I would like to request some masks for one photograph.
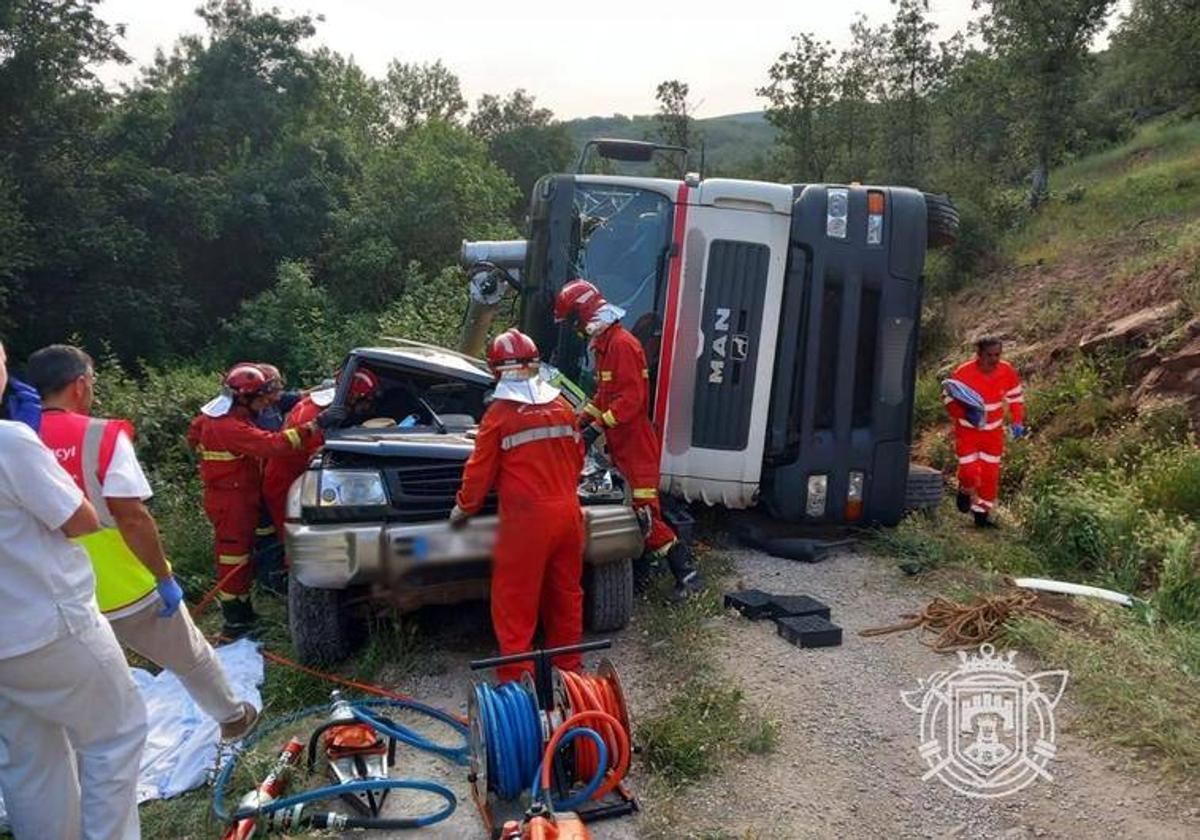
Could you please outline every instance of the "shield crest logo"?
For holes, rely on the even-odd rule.
[[[997,655],[992,645],[984,644],[976,657],[961,651],[959,668],[954,671],[935,673],[915,691],[900,693],[904,704],[921,715],[921,755],[929,767],[923,779],[936,778],[957,791],[971,797],[997,798],[1017,792],[1040,778],[1052,779],[1046,767],[1056,754],[1053,711],[1066,687],[1067,671],[1046,671],[1027,676],[1014,665],[1014,651]]]

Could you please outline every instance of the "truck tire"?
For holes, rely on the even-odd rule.
[[[346,605],[349,593],[345,590],[319,589],[305,586],[292,574],[288,583],[288,622],[293,645],[300,663],[312,665],[325,665],[339,662],[347,658],[361,643],[365,634],[365,623],[355,611]]]
[[[609,563],[586,566],[584,576],[584,618],[587,629],[593,632],[608,632],[622,629],[627,625],[632,613],[634,598],[632,559],[627,559]]]
[[[941,502],[944,491],[944,480],[941,472],[933,468],[915,464],[910,464],[906,490],[906,497],[905,506],[907,510],[924,510],[936,508]]]
[[[958,212],[948,196],[942,194],[924,193],[927,211],[927,243],[929,248],[951,247],[957,242],[960,222]]]

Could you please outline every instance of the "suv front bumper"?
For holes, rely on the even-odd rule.
[[[285,539],[291,572],[303,586],[336,590],[369,583],[395,589],[438,587],[457,579],[486,579],[499,518],[493,515],[473,518],[461,530],[451,530],[445,521],[400,524],[372,523],[307,524],[291,521],[285,526]],[[644,540],[634,510],[623,505],[607,504],[584,507],[586,542],[584,562],[593,566],[640,556]]]

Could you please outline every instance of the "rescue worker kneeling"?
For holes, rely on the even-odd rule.
[[[214,529],[214,545],[219,598],[225,620],[223,634],[231,639],[251,633],[257,620],[250,598],[254,576],[251,559],[260,512],[262,484],[261,465],[263,459],[299,452],[322,429],[338,423],[346,416],[344,408],[330,407],[303,426],[270,433],[255,426],[254,415],[272,401],[269,376],[256,364],[242,363],[231,369],[224,378],[222,393],[204,406],[189,428],[187,439],[190,446],[199,454],[205,511]]]
[[[539,351],[532,339],[513,328],[493,339],[487,354],[490,368],[498,378],[493,398],[480,423],[473,453],[467,463],[450,521],[452,527],[460,527],[484,506],[488,493],[495,487],[499,502],[499,527],[493,554],[491,597],[491,614],[501,656],[531,651],[540,616],[546,648],[578,644],[582,638],[584,526],[577,492],[583,457],[573,410],[557,390],[539,377]],[[506,665],[497,670],[501,680],[517,679],[530,665]],[[582,662],[578,653],[555,658],[555,665],[566,670],[577,670]]]

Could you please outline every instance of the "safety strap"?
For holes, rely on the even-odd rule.
[[[531,442],[571,437],[577,439],[577,434],[573,426],[566,425],[535,427],[508,435],[501,440],[501,449],[506,451]]]
[[[96,418],[89,418],[85,433],[82,452],[82,470],[86,493],[96,512],[101,525],[106,528],[115,528],[115,522],[104,498],[102,482],[99,477],[101,447],[108,421]]]

